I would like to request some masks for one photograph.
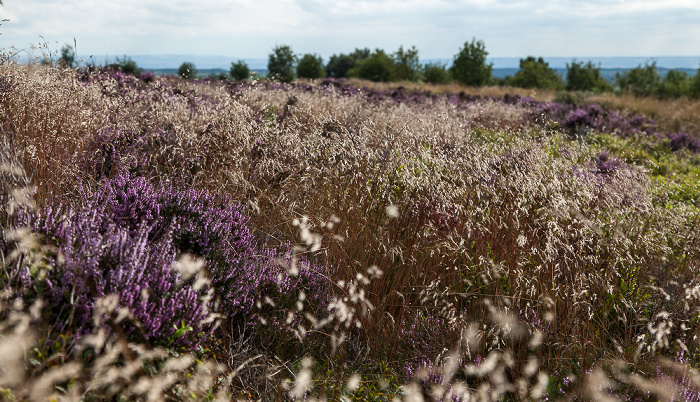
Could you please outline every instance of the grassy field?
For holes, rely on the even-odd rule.
[[[150,76],[148,82],[114,71],[79,72],[8,62],[0,63],[1,199],[2,304],[0,330],[0,395],[7,399],[280,400],[699,400],[700,224],[700,103],[687,100],[661,101],[620,96],[569,96],[509,88],[481,88],[372,85],[368,82],[328,80],[298,83],[209,81]]]

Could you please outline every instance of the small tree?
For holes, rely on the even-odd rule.
[[[400,48],[393,54],[394,62],[394,79],[401,80],[414,81],[418,80],[420,73],[420,62],[417,50],[414,45],[411,49],[404,50],[402,45]]]
[[[689,96],[696,99],[700,98],[700,67],[691,81],[689,89]]]
[[[376,49],[369,58],[367,58],[356,63],[355,67],[348,72],[349,76],[365,79],[377,82],[387,82],[393,80],[394,60],[381,49]]]
[[[597,67],[590,61],[584,64],[583,62],[577,62],[574,60],[570,65],[566,63],[567,72],[566,81],[566,89],[570,91],[585,91],[602,92],[610,89],[610,86],[606,80],[601,75],[599,66]]]
[[[61,49],[61,56],[59,59],[59,66],[65,67],[72,68],[75,61],[75,52],[73,47],[66,43]]]
[[[268,75],[283,82],[290,82],[294,80],[294,66],[297,60],[297,58],[292,51],[291,47],[286,45],[276,46],[273,51],[269,56],[268,65]]]
[[[485,49],[484,41],[474,39],[470,42],[465,42],[464,47],[454,57],[453,65],[450,69],[453,78],[458,81],[466,85],[473,86],[482,86],[490,84],[492,80],[492,64],[487,64],[486,60],[488,53]]]
[[[657,92],[661,84],[661,77],[656,67],[656,61],[648,62],[643,66],[639,65],[638,67],[627,71],[621,74],[619,73],[616,74],[615,80],[619,88],[623,92],[629,92],[636,96],[651,96]]]
[[[233,80],[247,80],[250,76],[250,70],[248,65],[243,60],[239,60],[236,62],[231,62],[230,75]]]
[[[305,54],[299,61],[296,69],[298,77],[303,78],[314,79],[321,78],[325,75],[325,71],[323,65],[322,59],[320,56],[313,54]]]
[[[443,84],[449,82],[449,75],[445,65],[437,63],[428,63],[423,66],[423,76],[425,81],[429,83],[436,84]]]
[[[327,76],[337,78],[343,78],[348,76],[348,72],[360,61],[369,58],[371,53],[369,47],[364,49],[356,49],[352,54],[340,54],[331,56],[326,66],[326,72]]]
[[[560,89],[564,87],[561,76],[554,70],[550,68],[547,62],[541,57],[536,59],[529,55],[526,59],[520,59],[520,69],[509,82],[509,84],[515,86],[523,88]]]
[[[115,63],[110,64],[109,67],[119,70],[127,74],[135,75],[139,75],[142,71],[142,69],[138,67],[137,63],[132,59],[125,55],[121,58],[117,57]]]
[[[183,62],[179,68],[178,71],[178,76],[187,79],[191,79],[196,77],[197,73],[197,71],[194,64],[190,62]]]
[[[677,70],[669,70],[665,76],[661,84],[657,90],[657,95],[662,98],[678,98],[684,96],[689,96],[692,82],[692,78],[685,72]]]

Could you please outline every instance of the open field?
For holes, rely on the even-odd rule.
[[[150,76],[148,82],[113,70],[85,72],[6,62],[0,64],[1,190],[2,308],[0,312],[0,396],[43,401],[47,398],[106,400],[117,395],[135,399],[366,400],[666,400],[700,400],[700,315],[700,147],[697,102],[644,100],[613,96],[590,97],[580,104],[554,103],[555,93],[489,87],[476,92],[461,87],[371,87],[368,82],[328,80],[306,83],[202,81]]]

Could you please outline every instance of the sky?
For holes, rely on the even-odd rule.
[[[524,57],[528,55],[571,58],[639,56],[697,56],[700,62],[700,0],[338,0],[334,1],[312,0],[4,0],[0,9],[0,18],[7,19],[0,27],[0,49],[14,48],[24,52],[31,52],[31,46],[48,46],[49,51],[58,51],[64,43],[76,44],[79,56],[162,55],[214,55],[246,59],[265,59],[275,45],[290,45],[295,53],[317,53],[327,60],[330,55],[350,52],[357,48],[380,48],[392,53],[400,46],[418,48],[421,59],[451,59],[465,43],[473,38],[483,40],[490,57]]]

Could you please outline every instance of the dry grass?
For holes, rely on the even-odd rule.
[[[619,95],[603,94],[589,97],[586,101],[597,103],[612,108],[629,110],[646,115],[658,122],[660,131],[671,132],[683,131],[700,139],[700,100],[695,100],[684,98],[673,99],[641,98],[630,95]]]
[[[493,86],[475,87],[471,87],[455,82],[447,84],[436,84],[409,82],[386,83],[376,82],[356,78],[352,78],[347,81],[352,85],[358,87],[364,87],[377,90],[394,89],[402,86],[410,91],[427,91],[435,94],[444,95],[462,92],[469,94],[476,95],[496,97],[501,97],[505,95],[515,95],[526,96],[539,101],[552,101],[555,97],[555,92],[550,90],[536,89],[527,89],[512,87]]]

